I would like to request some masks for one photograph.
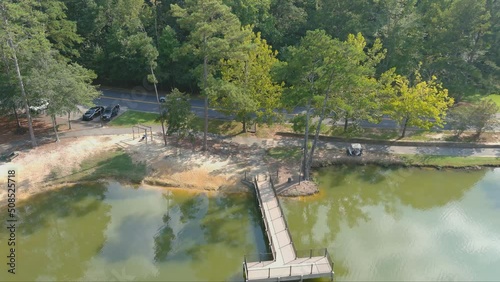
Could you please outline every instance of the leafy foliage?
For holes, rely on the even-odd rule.
[[[167,126],[167,135],[171,135],[175,133],[180,136],[186,136],[189,132],[192,127],[193,123],[194,115],[191,111],[191,106],[189,100],[189,96],[181,92],[177,89],[174,89],[170,94],[166,96],[166,102],[162,104],[162,115],[158,119],[166,122]]]
[[[274,52],[268,44],[261,37],[259,33],[256,34],[250,31],[250,27],[246,27],[247,36],[243,44],[246,50],[243,51],[244,58],[223,59],[221,63],[221,78],[218,82],[213,90],[215,93],[212,97],[214,104],[220,106],[221,112],[234,115],[236,120],[242,122],[246,132],[246,124],[250,122],[265,123],[273,123],[278,116],[275,110],[280,108],[282,85],[274,82],[271,76],[271,70],[278,61],[276,58],[277,52]]]
[[[485,99],[476,104],[472,106],[468,120],[471,127],[475,129],[477,135],[480,135],[483,131],[487,129],[491,129],[496,122],[496,114],[499,110],[498,106],[495,102],[490,99]]]
[[[419,72],[415,74],[416,78],[413,84],[404,76],[396,75],[391,71],[387,75],[393,75],[392,88],[392,95],[389,99],[388,109],[387,113],[402,126],[402,133],[401,137],[404,137],[408,126],[415,126],[424,129],[429,129],[434,126],[442,126],[447,109],[453,104],[453,98],[448,97],[448,91],[439,84],[436,77],[432,77],[430,81],[422,81]]]

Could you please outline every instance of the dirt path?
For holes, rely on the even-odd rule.
[[[266,172],[277,173],[277,185],[282,188],[287,186],[288,178],[297,181],[299,174],[296,164],[270,161],[266,156],[266,149],[279,146],[287,147],[300,146],[302,142],[301,138],[279,137],[272,139],[263,139],[254,137],[246,138],[241,137],[223,138],[210,134],[209,154],[193,150],[193,146],[186,141],[170,146],[164,147],[161,137],[157,135],[160,130],[159,126],[152,127],[156,136],[154,142],[147,144],[132,138],[131,128],[100,127],[95,124],[85,124],[81,127],[76,126],[73,130],[60,132],[61,142],[55,144],[46,126],[41,126],[39,133],[49,137],[39,138],[45,144],[33,149],[29,149],[29,140],[2,140],[0,147],[0,154],[19,149],[20,155],[10,163],[0,164],[0,175],[7,175],[8,170],[15,169],[19,189],[16,197],[23,198],[52,188],[47,184],[52,175],[68,175],[79,170],[82,161],[114,148],[121,147],[132,157],[134,161],[147,163],[148,173],[143,182],[147,184],[169,187],[177,187],[217,191],[237,191],[248,190],[239,183],[246,173],[250,175]],[[380,153],[469,156],[500,157],[500,148],[467,148],[398,146],[364,145],[368,154]],[[320,149],[343,149],[348,144],[341,142],[322,142],[318,145]],[[315,193],[311,185],[304,183],[304,189],[309,193]],[[3,188],[0,192],[0,201],[4,202],[7,191]],[[5,187],[6,177],[0,179],[0,186]],[[298,189],[291,194],[305,192]]]

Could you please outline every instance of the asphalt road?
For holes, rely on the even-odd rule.
[[[158,106],[156,100],[156,96],[149,93],[142,89],[134,90],[101,89],[104,95],[94,101],[96,105],[100,105],[105,106],[117,103],[131,110],[147,112],[158,112]],[[360,126],[364,128],[397,129],[399,129],[399,125],[394,121],[387,117],[384,117],[381,122],[376,124],[365,121],[360,121]],[[197,116],[204,117],[204,103],[203,99],[191,99],[191,109]],[[232,120],[233,116],[227,116],[210,107],[209,109],[209,118]],[[302,107],[298,107],[290,114],[286,118],[290,118],[294,115],[301,113],[306,110]],[[500,123],[495,126],[494,131],[500,131]],[[451,129],[449,125],[445,124],[443,129],[447,130]],[[343,125],[343,121],[338,121],[337,125]],[[331,123],[331,120],[326,119],[325,123]],[[497,114],[497,119],[500,120],[500,114]],[[417,129],[419,128],[408,128],[408,130]]]

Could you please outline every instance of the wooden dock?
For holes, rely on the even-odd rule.
[[[243,265],[245,278],[246,281],[279,281],[300,280],[321,277],[329,277],[333,281],[333,264],[328,253],[327,249],[301,251],[297,252],[295,248],[279,201],[275,192],[271,178],[261,175],[254,178],[253,185],[256,191],[256,195],[262,216],[266,233],[272,254],[262,254],[245,256]]]

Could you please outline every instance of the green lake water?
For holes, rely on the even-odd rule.
[[[228,195],[186,192],[181,190],[169,190],[135,188],[111,182],[89,186],[76,186],[35,196],[26,203],[19,203],[19,219],[16,232],[16,275],[8,274],[6,266],[8,252],[6,227],[0,230],[1,281],[106,280],[231,281],[242,280],[242,255],[266,251],[266,245],[255,200],[251,195]],[[391,170],[368,166],[355,168],[331,168],[320,171],[321,194],[312,197],[281,200],[297,250],[328,247],[335,264],[336,281],[389,281],[457,280],[500,281],[500,169],[475,171],[442,171],[419,169],[403,169]],[[1,222],[6,223],[5,209],[0,215]]]

